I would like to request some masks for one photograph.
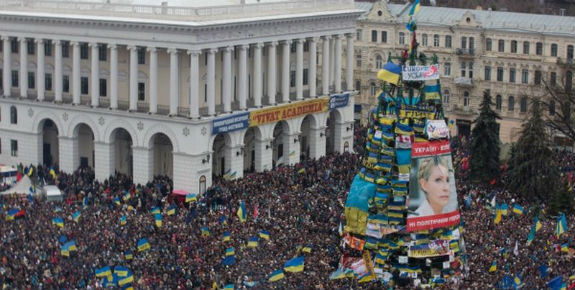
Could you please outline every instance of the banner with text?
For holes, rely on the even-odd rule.
[[[313,99],[305,101],[258,110],[250,112],[250,121],[249,126],[251,127],[293,118],[304,115],[327,111],[329,98],[325,97],[323,98]]]
[[[216,119],[213,120],[212,125],[213,126],[212,133],[214,135],[222,133],[230,132],[243,129],[249,127],[249,122],[250,116],[248,112],[244,112],[246,113],[241,113]]]
[[[421,66],[403,66],[402,71],[402,79],[405,81],[418,81],[435,80],[439,79],[439,68],[437,64],[433,65]]]
[[[347,106],[348,105],[350,93],[345,93],[343,94],[335,94],[330,96],[329,103],[329,108],[330,110],[338,108]]]
[[[413,245],[409,247],[408,254],[409,257],[419,258],[432,257],[447,255],[450,253],[449,241],[445,240],[434,240],[427,244],[419,245]]]

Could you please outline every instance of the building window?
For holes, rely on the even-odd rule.
[[[290,87],[295,87],[295,74],[296,74],[295,70],[291,70],[293,71],[290,71]]]
[[[381,42],[383,43],[387,43],[387,31],[382,31],[381,34]]]
[[[462,37],[461,40],[461,47],[459,48],[466,49],[467,47],[467,37]]]
[[[469,47],[470,51],[473,51],[474,47],[474,37],[469,37]]]
[[[468,91],[464,91],[463,98],[463,105],[464,107],[468,107],[469,105],[469,93]]]
[[[12,70],[11,75],[12,73],[12,87],[16,88],[19,87],[19,71],[15,70]]]
[[[308,85],[309,81],[308,83],[308,73],[309,75],[308,69],[303,69],[303,85]]]
[[[35,53],[35,45],[34,41],[30,39],[26,39],[27,47],[27,51],[28,55],[34,55]]]
[[[52,41],[50,40],[45,40],[44,43],[44,52],[45,56],[52,56]]]
[[[62,57],[65,58],[69,58],[70,52],[69,54],[70,42],[68,41],[62,41],[61,43],[62,53]]]
[[[556,84],[557,76],[556,72],[551,72],[550,75],[550,84],[551,86],[555,86]]]
[[[503,74],[503,69],[502,67],[498,67],[497,70],[497,80],[498,82],[502,82],[503,81],[503,77],[504,73]]]
[[[517,41],[513,40],[511,42],[511,53],[517,53]]]
[[[361,82],[360,80],[356,80],[355,85],[355,90],[359,92],[361,91]]]
[[[567,50],[567,59],[573,59],[574,57],[574,46],[572,45],[568,45]]]
[[[84,95],[88,94],[89,88],[89,84],[88,77],[81,77],[81,94],[85,94]]]
[[[555,113],[555,101],[553,100],[552,99],[549,103],[549,113],[550,115],[554,115]]]
[[[309,43],[306,39],[303,44],[303,51],[305,52],[309,52]],[[266,51],[265,49],[264,49],[262,49],[262,52],[265,57]],[[223,57],[223,54],[222,55]]]
[[[522,98],[521,96],[520,103],[520,112],[522,113],[526,113],[527,111],[527,97],[523,96]]]
[[[530,42],[526,41],[524,41],[523,44],[523,54],[529,54],[530,46]]]
[[[11,38],[11,53],[18,53],[19,47],[19,43],[17,39],[15,38]]]
[[[13,157],[17,157],[18,155],[18,141],[16,140],[11,140],[11,156]]]
[[[63,91],[64,92],[68,93],[69,91],[69,76],[67,75],[63,75],[62,81],[62,85]]]
[[[498,42],[498,51],[500,52],[504,52],[505,50],[505,44],[504,40],[500,39]]]
[[[378,32],[376,30],[372,30],[371,33],[371,42],[377,42],[377,36]]]
[[[486,51],[492,51],[492,40],[491,38],[487,38],[486,41]]]
[[[469,62],[468,67],[469,78],[473,78],[473,62]]]
[[[10,123],[13,124],[17,124],[18,120],[18,116],[17,109],[15,106],[11,106],[10,109]]]
[[[381,56],[380,55],[376,55],[376,69],[382,69],[383,67],[383,60]]]
[[[45,90],[47,91],[51,91],[52,89],[52,74],[48,73],[46,73],[45,76]]]
[[[509,75],[509,82],[511,83],[515,83],[516,81],[516,69],[514,68],[510,68]]]
[[[361,54],[357,54],[359,55],[356,55],[356,65],[357,67],[361,67],[362,61],[362,59]]]
[[[461,70],[461,75],[459,76],[464,77],[466,76],[466,64],[467,63],[463,62],[460,64]]]
[[[423,46],[427,46],[428,44],[428,36],[427,34],[423,34],[422,37],[422,44]]]
[[[356,39],[357,41],[361,41],[362,39],[362,31],[363,30],[360,29],[356,30]]]
[[[435,47],[439,47],[440,43],[439,35],[435,34],[434,37],[434,42],[433,46]]]
[[[89,54],[88,43],[80,43],[80,58],[83,59],[87,59],[89,58]]]
[[[107,80],[105,79],[99,79],[99,96],[102,97],[106,97],[107,95]]]
[[[486,81],[490,81],[491,79],[491,67],[489,66],[485,66],[485,75],[484,77]]]
[[[522,82],[523,84],[527,84],[528,82],[528,71],[527,69],[523,69],[522,72]]]
[[[501,95],[497,95],[496,98],[496,110],[500,111],[502,107],[502,97]]]
[[[137,48],[137,52],[138,64],[140,65],[144,65],[146,64],[145,60],[146,54],[145,48],[141,47],[139,47]]]
[[[403,32],[399,32],[399,43],[400,45],[404,45],[405,43],[405,33]]]
[[[508,111],[514,111],[514,98],[513,96],[509,96],[508,103]]]
[[[28,72],[28,89],[35,89],[35,82],[36,78],[35,77],[35,73],[33,72]]]
[[[446,76],[450,76],[451,74],[451,64],[449,63],[445,63],[444,66],[444,75]]]
[[[376,91],[377,89],[376,85],[373,81],[370,85],[370,95],[373,96],[378,92]]]
[[[443,101],[444,105],[448,105],[449,104],[450,96],[450,91],[446,89],[445,89],[443,93]]]
[[[536,70],[535,73],[534,77],[534,81],[535,85],[540,85],[541,83],[542,76],[542,72],[538,70]]]
[[[296,41],[292,41],[290,47],[290,53],[296,53],[297,46],[297,42]]]
[[[448,35],[446,36],[445,37],[445,47],[447,48],[451,48],[452,46],[452,37]]]
[[[558,45],[554,43],[552,44],[551,45],[551,56],[553,57],[557,57],[558,53]]]
[[[542,55],[543,53],[543,44],[541,42],[537,42],[536,45],[536,55]]]
[[[138,82],[138,101],[145,101],[145,83],[143,82]],[[207,94],[206,95],[207,97]]]
[[[100,44],[98,48],[98,57],[99,61],[107,61],[107,44]]]

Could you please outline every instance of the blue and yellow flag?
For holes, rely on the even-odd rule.
[[[246,215],[246,210],[245,206],[244,201],[241,201],[240,204],[239,209],[238,207],[237,215],[242,223],[246,221],[247,216]]]
[[[5,220],[6,219],[8,221],[10,220],[14,220],[16,215],[19,211],[19,209],[15,208],[7,212]]]
[[[69,251],[77,251],[76,241],[72,240],[64,244]]]
[[[125,201],[128,201],[131,197],[131,195],[129,191],[127,190],[123,197],[124,202]]]
[[[535,234],[536,230],[535,225],[533,225],[528,235],[527,241],[527,245],[530,245],[533,241],[535,237]]]
[[[233,290],[235,289],[235,285],[233,284],[228,284],[224,286],[223,290]]]
[[[496,208],[496,212],[494,220],[494,224],[498,225],[501,221],[502,212],[501,211],[499,208]]]
[[[409,15],[410,17],[413,16],[419,12],[420,8],[420,2],[419,0],[415,0],[415,1],[412,6],[409,12]]]
[[[235,249],[233,247],[229,247],[231,248],[226,249],[225,256],[231,256],[235,255]]]
[[[176,207],[173,203],[169,208],[167,212],[167,215],[170,216],[175,214],[176,212]]]
[[[159,214],[161,213],[161,209],[157,206],[156,206],[150,210],[150,213],[153,214]]]
[[[535,232],[539,231],[542,227],[542,225],[538,218],[538,214],[537,216],[535,216],[534,226],[535,228]]]
[[[260,238],[267,240],[271,239],[270,238],[270,232],[266,230],[261,230],[259,234]]]
[[[119,197],[115,197],[113,200],[113,201],[117,206],[121,206],[121,202]]]
[[[206,226],[205,226],[201,228],[201,232],[202,236],[210,236],[210,232],[208,227]]]
[[[126,215],[122,215],[121,217],[120,215],[120,225],[123,226],[127,224],[127,217]]]
[[[516,204],[513,205],[512,211],[517,214],[522,215],[526,212],[525,211],[524,208],[520,205],[516,203]]]
[[[302,256],[298,256],[300,257],[297,257],[287,261],[284,265],[284,269],[285,271],[294,273],[298,272],[302,272],[304,269],[304,257]]]
[[[158,213],[154,215],[155,224],[158,228],[162,226],[162,215]]]
[[[268,279],[269,282],[274,282],[283,279],[285,276],[282,270],[283,269],[278,269],[271,274]]]
[[[497,269],[497,262],[498,261],[494,260],[491,265],[489,269],[489,272],[495,272]]]
[[[133,258],[133,254],[131,250],[126,250],[126,253],[125,251],[124,256],[125,260],[132,260]]]
[[[439,84],[434,84],[436,85],[425,85],[425,99],[428,100],[441,100],[441,96],[440,91],[441,89]]]
[[[226,231],[226,232],[223,233],[223,241],[226,242],[230,241],[231,239],[231,235],[230,233]]]
[[[302,248],[302,252],[307,253],[311,253],[312,249],[312,248],[311,244],[309,244],[307,245]]]
[[[59,217],[56,217],[52,219],[52,223],[57,226],[61,228],[65,227],[64,226],[64,222],[63,219]]]
[[[185,202],[187,203],[192,201],[196,201],[197,203],[197,195],[192,193],[188,194],[187,194],[185,198]]]
[[[55,171],[53,167],[51,167],[49,171],[49,173],[52,178],[52,179],[56,180],[57,178],[57,176]]]
[[[95,270],[95,273],[96,277],[104,277],[111,276],[112,274],[110,266],[106,266]]]
[[[247,247],[250,248],[256,248],[258,245],[259,238],[255,237],[250,237],[248,241]]]
[[[119,279],[118,281],[118,285],[121,286],[128,285],[126,284],[133,283],[134,279],[133,275],[128,275],[127,277]]]
[[[79,211],[77,211],[73,213],[73,219],[76,223],[78,222],[81,215],[81,212]]]
[[[128,268],[124,266],[115,266],[114,269],[114,274],[117,274],[118,277],[127,277],[129,273],[130,272]]]
[[[566,217],[564,213],[563,212],[559,218],[558,218],[556,230],[556,235],[558,238],[562,234],[567,230],[567,224]]]
[[[509,208],[507,204],[506,203],[502,203],[500,206],[500,210],[502,215],[508,215],[509,211],[508,213]]]
[[[385,64],[383,69],[378,72],[377,75],[378,79],[385,81],[392,84],[397,85],[399,82],[399,80],[401,72],[401,66],[391,62],[389,62]]]
[[[145,251],[150,249],[151,247],[149,243],[146,238],[143,238],[138,241],[137,246],[139,252]]]
[[[513,282],[514,289],[519,289],[524,286],[524,284],[522,280],[520,275],[518,274],[514,277]]]
[[[65,244],[61,246],[61,255],[66,257],[70,257],[68,256],[70,255],[69,250],[66,244]]]
[[[32,166],[31,165],[28,172],[28,176],[30,176],[30,178],[33,174],[34,170]]]

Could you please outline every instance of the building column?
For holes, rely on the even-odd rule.
[[[313,37],[314,38],[309,39],[309,71],[308,75],[309,91],[309,98],[315,98],[317,95],[317,75],[316,77],[317,69],[317,38]]]
[[[157,113],[158,99],[158,66],[157,49],[154,47],[148,47],[147,50],[149,53],[150,64],[149,65],[150,72],[149,73],[149,90],[150,94],[149,113],[153,114]]]
[[[238,89],[239,103],[239,107],[241,111],[247,109],[247,89],[248,91],[247,82],[247,53],[248,45],[240,45],[239,62],[239,69],[238,73],[239,79]]]
[[[169,48],[168,52],[170,56],[170,95],[169,116],[177,116],[178,112],[179,100],[179,80],[178,57],[178,51],[174,48]]]
[[[96,43],[90,43],[91,53],[91,107],[99,107],[99,57],[98,53],[99,45]]]
[[[294,134],[283,134],[282,138],[283,140],[284,154],[287,158],[284,157],[284,165],[294,165],[300,161],[300,153],[301,149],[299,137],[299,132]]]
[[[329,52],[330,50],[329,57],[329,69],[330,67],[329,74],[329,86],[333,86],[334,85],[335,67],[334,62],[335,64],[335,41],[333,35],[330,39],[329,44]]]
[[[322,93],[325,97],[329,95],[329,69],[330,71],[329,63],[330,57],[329,48],[330,36],[324,36],[323,38],[322,59]]]
[[[268,46],[268,80],[267,78],[268,84],[268,105],[275,105],[276,103],[277,86],[276,85],[276,75],[277,71],[276,62],[276,48],[277,42],[273,40]]]
[[[153,179],[153,149],[145,147],[140,147],[132,146],[133,156],[133,184],[145,184],[149,181]]]
[[[257,43],[253,46],[254,50],[254,71],[253,76],[254,82],[253,80],[254,88],[254,107],[261,107],[261,101],[263,92],[262,79],[262,51],[263,43]]]
[[[6,36],[2,36],[3,44],[3,96],[8,97],[11,95],[11,88],[12,84],[11,73],[11,58],[10,41],[10,37]]]
[[[341,91],[341,86],[342,78],[341,80],[342,64],[342,39],[341,35],[336,35],[335,38],[335,56],[334,54],[335,59],[334,70],[333,68],[334,73],[335,89],[335,93],[340,93]]]
[[[76,138],[64,136],[59,136],[59,166],[62,171],[70,174],[74,172],[78,168],[79,164],[78,143],[78,139]]]
[[[37,47],[37,72],[36,76],[37,92],[37,101],[43,101],[45,97],[45,45],[43,39],[36,39]]]
[[[326,155],[326,143],[325,128],[310,128],[309,133],[309,140],[308,144],[310,145],[310,158],[318,159]]]
[[[207,78],[207,91],[208,113],[209,116],[214,116],[216,112],[215,111],[215,54],[217,53],[217,49],[208,49],[208,55]]]
[[[80,104],[80,97],[81,91],[80,82],[81,78],[80,65],[80,44],[77,42],[72,42],[71,44],[73,48],[73,59],[72,78],[73,100],[73,104],[76,105]]]
[[[347,46],[346,51],[346,90],[348,91],[352,91],[354,90],[353,83],[353,76],[354,68],[353,64],[354,52],[354,46],[353,48],[354,40],[354,35],[350,33],[346,35],[346,41]]]
[[[290,88],[290,63],[289,61],[291,45],[291,40],[287,40],[282,43],[282,89],[282,102],[287,104],[290,100],[289,98]]]
[[[296,42],[296,100],[302,100],[303,98],[303,45],[305,41],[305,39],[297,39]]]
[[[63,83],[62,64],[62,41],[58,40],[53,41],[54,45],[54,58],[55,56],[54,63],[54,91],[55,97],[54,101],[58,103],[62,102]]]
[[[128,50],[130,51],[129,72],[130,77],[129,78],[129,111],[137,111],[138,91],[138,86],[137,82],[138,78],[138,69],[137,50],[137,46],[127,46]]]
[[[244,148],[242,144],[236,146],[230,147],[225,148],[225,170],[226,172],[229,168],[229,172],[232,177],[232,179],[241,178],[243,177],[244,157]]]
[[[28,82],[28,68],[27,63],[28,65],[27,50],[27,39],[25,38],[19,38],[20,46],[20,56],[19,54],[20,60],[20,96],[23,98],[27,98]]]
[[[254,141],[255,158],[254,165],[256,172],[261,172],[265,170],[272,170],[273,153],[273,149],[271,145],[272,139],[260,139],[256,138]]]
[[[116,44],[109,44],[108,46],[110,49],[110,109],[118,109],[118,53]]]
[[[114,158],[115,149],[114,147],[115,143],[108,143],[98,141],[94,142],[95,160],[95,179],[102,181],[108,178],[115,173]]]
[[[189,118],[200,118],[199,111],[199,57],[200,51],[194,50],[189,50],[188,53],[190,56],[190,89],[189,112]]]
[[[223,83],[222,94],[223,110],[226,114],[232,111],[231,107],[232,91],[232,68],[231,64],[232,60],[231,53],[234,47],[228,46],[223,49]]]

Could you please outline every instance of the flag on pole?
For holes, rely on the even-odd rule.
[[[489,272],[495,272],[497,269],[497,262],[498,261],[494,260],[491,265],[489,269]]]
[[[284,265],[284,269],[288,272],[294,272],[292,273],[301,272],[304,270],[304,257],[302,256],[300,256],[287,261]]]
[[[274,282],[283,279],[285,276],[282,270],[283,269],[279,269],[275,271],[274,271],[270,276],[268,280],[270,282]]]
[[[240,201],[240,205],[238,209],[237,214],[239,218],[242,223],[246,221],[246,211],[244,201]]]
[[[556,230],[556,235],[558,238],[562,234],[567,230],[567,226],[566,217],[564,213],[562,213],[560,217],[558,219]]]
[[[392,84],[397,85],[399,82],[399,80],[401,72],[401,66],[391,62],[389,62],[384,65],[383,69],[378,72],[377,75],[378,79],[388,82]]]
[[[139,252],[145,251],[151,248],[151,247],[149,243],[146,238],[143,238],[138,241],[137,246]]]
[[[415,0],[415,1],[412,6],[409,12],[409,16],[413,16],[419,12],[420,8],[420,0]]]
[[[518,204],[514,204],[512,210],[515,213],[521,215],[523,215],[525,212],[524,208]]]
[[[74,222],[78,223],[76,222],[78,222],[81,215],[81,212],[79,211],[75,211],[77,212],[73,213],[73,218]]]

